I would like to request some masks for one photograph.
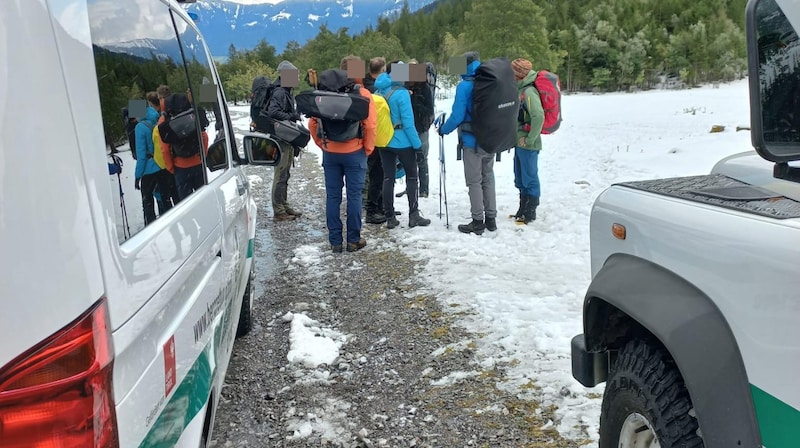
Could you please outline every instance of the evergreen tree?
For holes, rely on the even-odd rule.
[[[560,63],[555,53],[550,50],[549,41],[546,29],[546,20],[542,9],[532,0],[476,0],[472,6],[472,11],[467,13],[466,34],[475,49],[479,51],[483,60],[501,56],[511,59],[521,57],[529,59],[535,63],[536,67],[556,71]]]

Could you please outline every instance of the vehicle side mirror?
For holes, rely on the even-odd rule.
[[[796,94],[800,89],[800,78],[798,74],[798,56],[800,52],[800,38],[793,22],[789,19],[795,12],[793,3],[780,0],[758,0],[748,2],[746,13],[751,119],[751,134],[753,146],[762,158],[773,162],[782,163],[800,160],[800,96]]]
[[[228,163],[227,158],[227,141],[225,138],[221,138],[210,145],[206,155],[206,165],[211,172],[226,168]]]
[[[254,165],[275,166],[280,162],[281,156],[280,146],[272,137],[266,134],[252,132],[244,134],[243,143],[246,158],[250,164]]]

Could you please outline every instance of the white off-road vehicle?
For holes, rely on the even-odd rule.
[[[752,139],[755,151],[725,158],[707,175],[624,183],[611,186],[596,199],[591,216],[591,258],[593,277],[584,302],[584,333],[572,339],[573,377],[589,388],[606,381],[600,421],[600,448],[621,447],[800,448],[800,163],[800,71],[800,2],[789,0],[750,0],[746,10]]]
[[[266,134],[244,134],[242,155],[232,120],[239,118],[228,110],[220,80],[204,39],[181,5],[173,0],[0,1],[0,249],[0,448],[45,447],[103,448],[204,447],[210,435],[235,337],[248,333],[252,324],[256,203],[242,164],[276,165],[280,156],[268,157],[279,144]],[[155,213],[153,179],[174,175],[167,169],[147,173],[158,165],[153,120],[160,113],[141,98],[163,84],[195,100],[189,114],[181,114],[185,136],[176,142],[196,153],[175,164],[174,182],[184,193],[172,204],[167,188],[158,187],[158,217]],[[139,139],[123,141],[122,107],[138,122]],[[211,118],[207,130],[201,118]]]

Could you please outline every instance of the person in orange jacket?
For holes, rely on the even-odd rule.
[[[201,156],[198,148],[197,153],[188,157],[178,157],[173,155],[170,145],[162,141],[161,149],[166,168],[169,172],[174,174],[175,182],[180,200],[182,200],[204,185],[205,181]],[[192,99],[190,91],[186,95],[178,94],[171,94],[167,86],[160,86],[157,91],[161,100],[161,116],[158,121],[158,125],[165,121],[167,116],[176,114],[188,107],[184,104],[187,100],[190,108]],[[205,127],[209,124],[205,116],[205,111],[200,107],[200,118],[203,126],[201,134],[202,140],[202,148],[204,153],[208,151],[209,139]]]
[[[318,134],[320,124],[318,118],[309,118],[309,131],[316,143],[323,151],[322,164],[325,178],[326,196],[326,220],[331,248],[334,253],[343,252],[343,227],[340,215],[342,196],[342,189],[346,187],[347,202],[346,209],[346,230],[347,252],[354,252],[366,246],[366,240],[361,236],[362,220],[362,191],[365,181],[368,155],[374,151],[377,122],[377,113],[369,91],[361,85],[360,80],[348,79],[346,70],[332,70],[330,74],[342,80],[344,84],[351,84],[350,90],[358,92],[370,101],[368,117],[361,121],[361,135],[344,142],[325,140]],[[343,65],[352,56],[342,60]]]

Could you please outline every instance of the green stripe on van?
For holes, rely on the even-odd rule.
[[[797,440],[796,430],[800,427],[800,411],[751,384],[751,388],[762,439],[763,446],[767,448],[783,448],[796,446]]]
[[[253,257],[254,249],[254,239],[250,239],[249,242],[248,247],[247,258],[251,258]]]
[[[208,344],[177,388],[145,438],[139,446],[141,448],[171,448],[175,446],[189,423],[205,405],[210,393],[212,374],[209,360],[211,344]]]

